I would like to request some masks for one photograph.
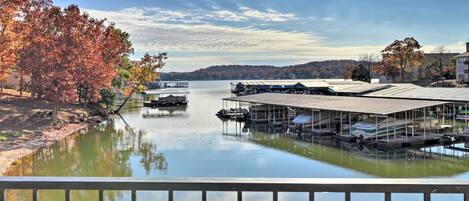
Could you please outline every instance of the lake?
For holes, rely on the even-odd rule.
[[[327,140],[314,143],[301,141],[283,135],[261,132],[272,128],[243,128],[243,134],[239,136],[223,133],[223,122],[214,115],[222,106],[221,98],[231,96],[229,81],[201,81],[190,83],[189,105],[185,108],[153,109],[140,107],[142,103],[137,99],[132,100],[122,112],[122,116],[96,126],[90,127],[86,133],[71,137],[55,145],[40,150],[34,154],[24,158],[11,167],[8,174],[22,176],[85,176],[154,178],[163,177],[261,177],[294,178],[361,178],[376,177],[409,178],[436,177],[465,179],[469,178],[469,160],[466,153],[439,147],[384,152],[354,145],[332,142]],[[97,200],[97,192],[84,191],[72,191],[72,200]],[[138,192],[139,200],[165,200],[167,195],[163,192]],[[105,199],[111,201],[130,200],[130,192],[113,192],[105,192]],[[40,200],[54,201],[63,200],[63,192],[40,191]],[[235,200],[235,193],[211,192],[207,195],[209,200]],[[174,200],[200,200],[200,192],[176,192]],[[9,200],[32,200],[31,195],[25,191],[8,191]],[[307,200],[307,193],[279,193],[280,200]],[[351,200],[384,200],[383,194],[364,194],[354,193]],[[316,200],[342,200],[344,195],[340,193],[317,193]],[[264,193],[245,193],[245,200],[271,200],[271,195]],[[392,200],[409,200],[422,199],[422,195],[404,194],[395,194]],[[433,195],[433,200],[462,199],[462,195]],[[235,122],[228,122],[230,134],[236,131]]]

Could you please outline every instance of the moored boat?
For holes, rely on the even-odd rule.
[[[362,139],[367,139],[385,136],[388,134],[392,134],[396,132],[402,132],[411,121],[408,120],[398,119],[390,117],[390,118],[378,120],[376,125],[376,119],[372,118],[367,119],[356,123],[352,125],[351,130],[351,134]]]
[[[169,96],[160,98],[157,100],[152,100],[148,102],[144,102],[143,105],[146,107],[161,107],[178,106],[187,105],[188,102],[186,97],[184,96],[175,96],[171,95]]]
[[[239,108],[231,108],[229,109],[223,109],[219,110],[216,114],[216,116],[222,119],[231,119],[240,121],[244,121],[248,120],[249,112],[247,109]]]

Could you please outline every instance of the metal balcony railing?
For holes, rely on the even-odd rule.
[[[201,201],[207,201],[207,192],[212,191],[233,191],[237,192],[237,200],[242,201],[242,192],[272,192],[273,197],[273,201],[278,201],[278,192],[305,192],[309,193],[309,200],[314,201],[314,192],[340,192],[345,193],[345,201],[351,201],[351,193],[383,193],[386,201],[391,201],[391,193],[422,193],[424,196],[424,201],[431,201],[431,193],[441,193],[464,194],[464,201],[469,201],[469,180],[439,179],[340,179],[336,178],[332,179],[272,178],[161,178],[151,179],[117,178],[67,177],[0,177],[0,201],[6,201],[5,190],[32,190],[33,201],[38,201],[38,191],[45,190],[63,190],[65,193],[64,201],[70,201],[70,190],[94,190],[98,191],[99,201],[103,201],[104,197],[103,192],[107,190],[126,190],[131,191],[131,201],[137,201],[137,191],[168,191],[168,201],[173,201],[173,196],[175,191],[198,191],[202,192]]]

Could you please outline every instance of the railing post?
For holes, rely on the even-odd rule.
[[[5,201],[5,192],[2,188],[2,190],[0,190],[0,201]]]
[[[204,189],[202,192],[202,201],[207,201],[207,193]]]
[[[32,196],[32,200],[34,201],[38,201],[38,190],[37,189],[33,189]]]
[[[277,191],[273,191],[273,201],[278,201],[278,192]]]
[[[237,201],[242,201],[242,191],[237,191]]]
[[[315,200],[315,196],[314,192],[309,192],[309,201],[314,201]]]
[[[431,193],[424,193],[424,199],[422,200],[427,201],[431,201]]]
[[[71,190],[67,189],[65,191],[65,201],[70,201],[70,191]]]
[[[464,195],[464,201],[469,201],[469,193],[467,192],[465,192]]]
[[[168,193],[168,201],[173,201],[173,190],[169,190]]]
[[[98,193],[98,200],[100,201],[104,201],[104,191],[103,190],[99,190]]]
[[[132,190],[131,193],[131,200],[133,201],[137,201],[137,199],[136,190]]]
[[[351,201],[351,196],[350,192],[345,192],[345,201]]]
[[[391,193],[389,192],[385,192],[385,201],[391,201],[392,197],[391,199]]]

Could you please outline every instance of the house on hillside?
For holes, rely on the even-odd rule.
[[[469,42],[467,43],[466,44],[466,52],[458,55],[454,57],[456,61],[456,77],[458,81],[463,82],[469,82]]]

